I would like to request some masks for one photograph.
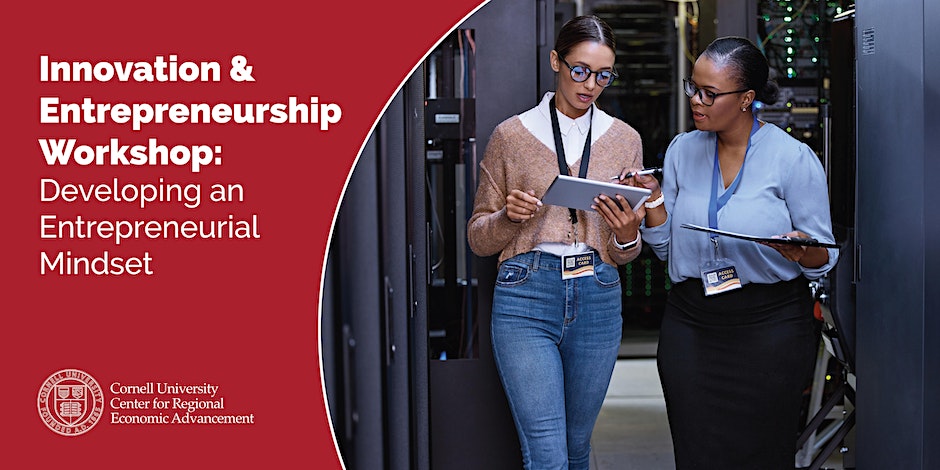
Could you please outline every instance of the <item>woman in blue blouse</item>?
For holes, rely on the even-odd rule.
[[[692,76],[684,81],[696,130],[676,136],[665,155],[662,188],[653,176],[638,176],[626,182],[654,190],[646,208],[642,237],[660,259],[668,260],[668,271],[674,285],[669,295],[661,329],[658,362],[678,469],[793,469],[803,390],[809,385],[818,343],[817,328],[808,281],[822,276],[835,265],[838,253],[835,249],[779,244],[764,244],[682,228],[683,223],[760,236],[800,236],[833,243],[825,173],[815,152],[777,127],[755,119],[752,106],[755,100],[774,104],[778,93],[777,84],[769,79],[769,66],[763,55],[747,38],[725,37],[712,42],[694,64]]]

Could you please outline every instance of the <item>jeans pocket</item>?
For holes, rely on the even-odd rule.
[[[611,265],[604,263],[600,263],[595,266],[594,275],[595,280],[601,287],[610,288],[619,286],[620,282],[620,275],[618,269]]]
[[[506,287],[523,284],[529,278],[529,268],[527,265],[505,262],[500,266],[496,282],[497,285]]]

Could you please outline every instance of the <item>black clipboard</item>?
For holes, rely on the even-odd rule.
[[[781,237],[777,238],[771,237],[763,237],[743,234],[705,227],[684,223],[679,226],[682,228],[706,232],[750,241],[772,243],[787,244],[816,247],[834,248],[839,249],[840,245],[836,244],[821,242],[813,238],[787,237]]]
[[[602,194],[612,198],[617,194],[623,196],[630,204],[634,211],[649,198],[651,191],[647,189],[613,183],[591,180],[564,175],[557,175],[541,199],[544,204],[554,205],[583,210],[594,210],[590,207],[594,204],[594,198]]]

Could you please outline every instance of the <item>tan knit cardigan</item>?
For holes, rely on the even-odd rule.
[[[525,128],[518,116],[513,116],[496,127],[488,143],[480,169],[473,213],[468,224],[468,239],[471,249],[480,256],[489,256],[499,253],[499,262],[529,251],[541,242],[584,242],[598,251],[604,262],[615,265],[625,264],[638,256],[641,244],[626,250],[619,250],[614,243],[614,235],[600,214],[594,211],[577,211],[578,222],[576,230],[570,221],[569,210],[564,207],[546,205],[540,208],[535,217],[520,223],[512,222],[506,215],[506,196],[513,188],[525,191],[534,190],[536,197],[541,198],[559,171],[557,157],[553,148],[547,147]],[[587,179],[606,181],[626,168],[642,168],[642,149],[640,136],[634,129],[622,121],[615,119],[610,129],[594,142],[591,149]],[[571,174],[577,175],[580,167],[580,158],[570,168]],[[628,240],[618,240],[625,244]]]

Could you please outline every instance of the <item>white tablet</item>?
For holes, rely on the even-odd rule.
[[[623,196],[630,204],[634,211],[649,198],[651,191],[647,189],[613,183],[590,180],[564,175],[558,175],[541,199],[544,204],[548,204],[583,210],[592,210],[591,206],[595,204],[593,199],[602,194],[612,198],[617,194]]]

